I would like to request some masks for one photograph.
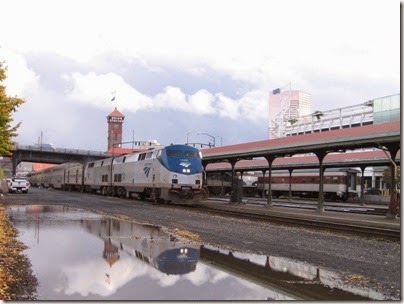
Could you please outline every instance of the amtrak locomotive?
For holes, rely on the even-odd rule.
[[[155,147],[145,151],[89,162],[84,165],[75,163],[68,163],[32,173],[30,177],[31,184],[46,187],[50,187],[71,190],[78,190],[93,193],[99,192],[104,195],[113,195],[130,198],[134,193],[141,199],[150,198],[158,202],[182,200],[200,200],[204,194],[202,182],[203,178],[202,155],[198,149],[185,145],[171,145],[164,147]]]

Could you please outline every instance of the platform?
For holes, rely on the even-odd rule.
[[[325,211],[321,212],[315,210],[274,206],[270,206],[254,204],[234,204],[224,200],[220,201],[211,200],[198,203],[208,209],[231,210],[254,214],[276,216],[300,220],[321,222],[339,225],[351,225],[357,227],[373,229],[386,229],[398,232],[401,232],[401,218],[393,219],[389,219],[384,216],[361,214],[346,212]]]

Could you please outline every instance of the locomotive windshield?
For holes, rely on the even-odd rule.
[[[181,157],[183,155],[183,151],[179,150],[168,150],[167,148],[167,155],[170,156],[176,156]]]
[[[193,157],[198,158],[199,156],[198,152],[196,151],[191,151],[175,150],[167,149],[167,156],[187,157]]]
[[[195,151],[184,151],[185,156],[188,157],[199,157],[199,154]]]
[[[158,158],[162,165],[171,171],[180,173],[193,174],[202,172],[202,165],[199,150],[193,147],[182,145],[170,145],[172,146],[165,147],[162,152],[160,157]]]

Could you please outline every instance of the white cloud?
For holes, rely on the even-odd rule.
[[[223,117],[229,118],[235,120],[240,119],[247,120],[253,122],[259,123],[263,121],[268,119],[268,93],[264,91],[257,90],[245,93],[241,98],[236,100],[225,96],[222,94],[217,94],[218,101],[217,106],[219,110],[219,114]]]
[[[55,291],[64,293],[67,295],[73,295],[77,293],[85,297],[93,294],[105,297],[114,294],[118,289],[137,277],[140,277],[146,274],[148,270],[148,266],[131,257],[124,257],[111,267],[102,258],[90,261],[86,261],[82,263],[74,265],[61,265],[61,274],[66,278],[67,285],[59,288]]]
[[[194,94],[189,97],[189,104],[192,112],[198,113],[200,115],[211,114],[215,114],[216,112],[214,105],[215,98],[211,93],[206,90],[202,89],[204,90],[200,90]]]
[[[27,66],[26,60],[24,56],[20,54],[4,48],[0,46],[0,62],[4,62],[4,66],[8,68],[6,73],[7,77],[4,83],[6,90],[7,94],[13,96],[17,95],[17,96],[22,98],[27,91],[32,90],[38,89],[39,83],[39,76]]]
[[[127,110],[135,112],[141,110],[152,108],[152,100],[147,96],[142,94],[125,82],[122,77],[113,73],[98,75],[93,72],[87,74],[73,73],[70,75],[63,75],[63,78],[67,81],[71,81],[72,91],[68,93],[69,100],[77,102],[85,102],[94,106],[102,108],[110,108],[113,103],[111,100],[114,95],[119,103],[121,110]]]
[[[218,99],[218,103],[217,106],[219,111],[219,115],[223,117],[228,118],[235,120],[239,118],[239,112],[238,107],[240,106],[236,103],[234,103],[234,100],[228,97],[224,96],[224,94],[220,93],[215,95]]]
[[[22,1],[4,0],[2,4],[2,23],[14,25],[0,32],[0,60],[6,59],[9,67],[7,91],[27,99],[34,109],[49,109],[50,99],[60,102],[70,101],[62,113],[53,112],[54,120],[82,121],[87,121],[81,117],[67,117],[67,107],[71,107],[71,113],[75,113],[73,103],[79,103],[109,111],[115,104],[110,101],[112,91],[116,90],[117,107],[125,113],[144,111],[157,111],[167,109],[200,117],[215,116],[211,128],[218,128],[224,119],[232,119],[245,128],[245,123],[254,122],[254,128],[266,135],[268,91],[291,83],[294,90],[302,90],[312,94],[314,109],[327,109],[355,104],[377,97],[397,93],[400,89],[400,0],[317,1],[283,0],[276,1],[256,0],[237,0],[230,3],[208,0],[191,2],[184,0],[161,1],[99,0]],[[39,68],[45,61],[37,61],[36,54],[52,54],[56,58],[68,58],[56,69],[47,69],[64,73],[63,79],[70,84],[71,91],[62,93],[52,87],[57,82]],[[142,66],[136,79],[127,79],[134,73],[124,72],[135,66]],[[27,111],[25,119],[31,126],[40,123],[32,121],[33,113]],[[137,82],[150,82],[150,88],[141,87]],[[224,138],[234,138],[233,129]],[[174,78],[188,74],[190,79]],[[251,134],[251,140],[259,139]],[[4,50],[10,51],[7,58]]]
[[[108,1],[71,1],[55,3],[51,1],[41,0],[34,3],[26,0],[24,12],[20,10],[20,2],[6,1],[3,17],[6,24],[13,24],[16,14],[30,26],[15,24],[12,31],[4,31],[0,37],[17,49],[27,51],[53,51],[83,63],[93,62],[97,56],[106,53],[117,53],[125,57],[139,58],[153,66],[160,66],[167,63],[195,74],[202,74],[206,71],[200,64],[227,73],[235,79],[253,84],[258,88],[269,90],[289,82],[301,85],[295,75],[301,66],[315,66],[318,73],[342,68],[345,76],[353,72],[351,65],[356,66],[360,76],[383,77],[399,73],[400,20],[399,15],[399,1],[365,0],[330,2],[288,0],[282,1],[233,1],[230,13],[228,4],[215,1],[207,1],[190,4],[183,0],[135,2],[122,0],[113,3]],[[48,30],[51,23],[53,31]]]
[[[156,108],[166,108],[183,111],[188,111],[189,109],[187,101],[187,96],[178,88],[169,86],[165,88],[163,93],[160,93],[156,95],[154,99],[155,103]]]
[[[63,79],[71,83],[72,90],[68,93],[68,99],[72,102],[86,103],[90,105],[104,109],[110,108],[113,103],[110,99],[113,95],[112,92],[116,91],[116,103],[120,109],[132,112],[144,111],[145,110],[157,111],[161,109],[167,109],[190,113],[197,115],[218,115],[235,120],[241,118],[253,121],[261,121],[267,118],[267,104],[268,102],[267,93],[262,91],[254,91],[248,92],[239,99],[235,100],[220,93],[214,95],[206,90],[202,89],[191,95],[185,94],[180,88],[171,86],[164,88],[163,92],[159,93],[154,96],[149,96],[140,92],[125,82],[122,77],[113,73],[103,74],[99,75],[93,72],[85,74],[73,73],[70,75],[63,75]]]
[[[239,101],[240,115],[248,120],[255,121],[260,121],[268,119],[268,107],[269,97],[268,93],[264,91],[260,91],[256,90],[257,91],[251,91],[245,94]]]

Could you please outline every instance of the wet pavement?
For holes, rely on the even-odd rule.
[[[25,252],[32,264],[32,269],[40,284],[37,291],[39,300],[294,300],[352,300],[385,299],[378,291],[345,282],[335,273],[310,264],[289,259],[284,257],[257,255],[231,251],[186,241],[179,237],[166,233],[158,227],[138,224],[134,222],[60,206],[31,205],[10,207],[6,210],[11,220],[20,233],[19,239],[29,247]]]

